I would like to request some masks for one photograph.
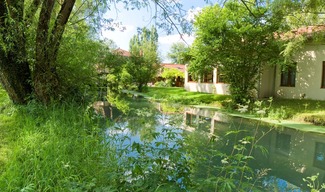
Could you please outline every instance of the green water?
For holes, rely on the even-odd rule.
[[[170,161],[175,159],[175,163],[179,162],[179,166],[173,164],[172,169],[167,174],[183,173],[183,176],[173,176],[169,179],[176,182],[182,189],[190,191],[234,191],[238,190],[247,191],[308,191],[309,189],[303,179],[318,174],[317,182],[324,183],[325,171],[325,134],[305,132],[270,124],[255,120],[249,120],[238,117],[229,116],[216,110],[184,107],[180,106],[174,107],[164,104],[157,104],[143,103],[127,116],[116,115],[112,118],[116,120],[115,125],[108,129],[108,134],[128,138],[118,145],[122,148],[129,147],[125,156],[136,158],[149,158],[157,160],[157,155]],[[141,155],[134,143],[148,144],[150,155]],[[187,178],[191,182],[184,182]],[[189,170],[184,172],[185,168]],[[178,159],[173,156],[178,156]]]

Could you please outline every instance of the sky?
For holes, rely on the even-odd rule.
[[[112,39],[118,47],[125,50],[129,50],[129,42],[132,37],[137,33],[137,28],[145,27],[150,28],[155,23],[151,19],[154,13],[150,10],[146,9],[138,10],[125,10],[122,4],[117,4],[116,9],[113,9],[105,14],[105,18],[110,18],[114,19],[114,22],[117,23],[122,22],[120,27],[124,27],[125,30],[122,31],[117,28],[113,31],[103,30],[102,33],[103,38]],[[167,63],[171,61],[167,57],[167,53],[168,53],[172,44],[176,42],[183,42],[179,34],[175,33],[167,36],[167,32],[157,29],[159,37],[158,44],[159,42],[159,52],[163,63]],[[194,18],[194,14],[201,10],[206,5],[204,0],[182,0],[183,8],[189,11],[188,17]],[[194,36],[183,35],[183,38],[189,46],[194,40]]]

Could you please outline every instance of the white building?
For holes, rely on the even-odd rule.
[[[281,66],[266,67],[263,71],[257,86],[257,97],[262,98],[273,96],[272,97],[296,99],[303,98],[318,100],[325,100],[325,43],[314,43],[312,40],[304,46],[300,51],[296,53],[295,60],[296,64],[292,67],[288,67],[282,70]],[[196,82],[191,79],[191,77],[186,68],[185,73],[185,81],[184,88],[189,91],[213,93],[216,94],[229,94],[229,84],[224,83],[221,73],[215,68],[210,74],[204,76]],[[324,33],[325,26],[310,26],[289,32],[293,38],[303,34],[307,36],[315,32],[321,31]]]

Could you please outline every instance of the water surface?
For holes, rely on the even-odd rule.
[[[148,143],[152,147],[147,150],[148,155],[144,158],[160,156],[162,159],[169,160],[173,154],[180,154],[196,163],[191,172],[195,179],[205,179],[211,176],[218,178],[225,169],[226,166],[232,169],[225,172],[226,176],[229,172],[236,172],[235,164],[229,165],[235,160],[231,157],[241,153],[248,157],[252,156],[254,158],[247,164],[258,178],[251,179],[252,182],[261,189],[269,191],[309,191],[303,179],[319,173],[318,180],[320,183],[325,182],[325,134],[303,132],[289,128],[280,127],[258,121],[229,116],[216,110],[208,109],[183,107],[179,106],[175,108],[162,104],[154,104],[147,103],[136,109],[128,116],[114,115],[110,116],[115,120],[115,124],[107,130],[108,135],[114,135],[118,138],[116,144],[119,148],[124,150],[123,154],[129,157],[137,157],[142,152],[137,149],[138,144]],[[175,176],[175,180],[182,184],[182,177]],[[239,166],[246,166],[246,163],[236,162]],[[240,180],[240,173],[233,177]],[[250,181],[248,173],[246,181]],[[176,173],[181,171],[179,170],[174,168]],[[245,149],[238,149],[243,146]],[[170,176],[171,181],[174,176]],[[155,152],[154,148],[159,150]],[[131,150],[125,150],[127,148]]]

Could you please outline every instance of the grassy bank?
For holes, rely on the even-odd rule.
[[[139,133],[146,138],[156,138],[164,136],[163,140],[157,140],[153,145],[150,141],[125,145],[118,149],[117,143],[130,143],[130,138],[124,136],[120,137],[117,133],[125,133],[122,127],[111,128],[111,135],[106,132],[109,124],[93,112],[89,106],[76,103],[57,104],[46,106],[35,103],[31,103],[25,106],[16,106],[12,105],[4,91],[0,89],[0,191],[130,191],[183,191],[185,185],[189,187],[190,191],[206,191],[196,187],[205,187],[192,184],[202,184],[201,180],[197,180],[192,176],[196,171],[191,169],[198,163],[202,163],[201,159],[184,158],[183,151],[192,153],[194,149],[189,141],[184,140],[170,129],[170,124],[166,124],[165,134],[157,133],[152,131],[156,124],[155,106],[137,105],[130,115],[135,123],[133,127],[135,132],[141,127],[145,129]],[[174,101],[184,99],[188,103],[216,106],[228,101],[230,97],[209,94],[195,93],[188,93],[181,89],[173,88],[166,89],[151,89],[156,91],[153,97]],[[305,112],[311,112],[314,107],[310,106],[310,111],[304,107]],[[129,156],[125,154],[138,154],[138,156]],[[203,143],[210,145],[210,140]],[[176,117],[175,122],[181,122]],[[318,104],[321,111],[322,105]],[[128,128],[133,128],[129,123]],[[168,161],[162,157],[168,157]],[[193,156],[200,156],[199,153]],[[164,94],[161,98],[160,93]]]
[[[172,87],[149,87],[147,93],[146,91],[145,95],[154,99],[162,99],[164,100],[176,102],[181,104],[190,105],[208,104],[212,106],[221,107],[222,103],[225,102],[229,101],[230,97],[226,95],[219,95],[203,93],[193,92],[187,92],[184,88]]]
[[[114,162],[113,158],[106,158],[109,154],[108,147],[103,143],[104,137],[101,120],[89,111],[86,106],[81,106],[73,103],[47,106],[47,107],[35,103],[31,103],[26,106],[15,106],[10,103],[3,90],[0,90],[0,100],[1,104],[0,121],[0,191],[79,191],[108,190],[108,173],[114,172],[117,161]],[[114,179],[110,184],[114,187]]]
[[[108,121],[95,114],[91,107],[77,103],[54,104],[46,106],[35,103],[31,103],[25,106],[14,106],[9,100],[5,92],[0,89],[0,192],[19,191],[117,191],[182,191],[181,185],[178,181],[179,177],[190,177],[187,171],[189,166],[178,150],[169,148],[170,139],[181,139],[172,135],[153,145],[149,142],[137,143],[131,145],[116,145],[130,140],[127,136],[120,137],[118,133],[124,132],[118,127],[111,128],[112,134],[107,134]],[[147,107],[141,106],[142,111],[134,110],[135,115],[143,115],[134,119],[141,122],[136,129],[142,126],[148,126],[148,115],[152,113]],[[152,153],[164,154],[166,153],[171,156],[169,161],[162,160],[159,155],[151,157]],[[148,127],[149,134],[156,137],[161,134],[149,132],[153,127]],[[170,177],[177,169],[178,176]],[[125,154],[136,154],[140,156],[128,156]],[[171,170],[164,168],[174,166]],[[153,146],[161,146],[156,148]]]
[[[320,125],[325,126],[325,101],[310,100],[304,99],[273,99],[271,106],[267,114],[269,118],[279,120],[291,120],[299,122],[307,122],[312,123],[316,125]],[[155,99],[164,99],[168,101],[173,102],[190,105],[207,105],[212,107],[216,107],[220,109],[227,110],[232,110],[228,107],[231,100],[229,96],[203,93],[193,92],[188,92],[181,88],[176,88],[150,87],[144,95],[151,97]],[[269,106],[269,102],[268,104],[267,101],[263,101],[265,106]]]

